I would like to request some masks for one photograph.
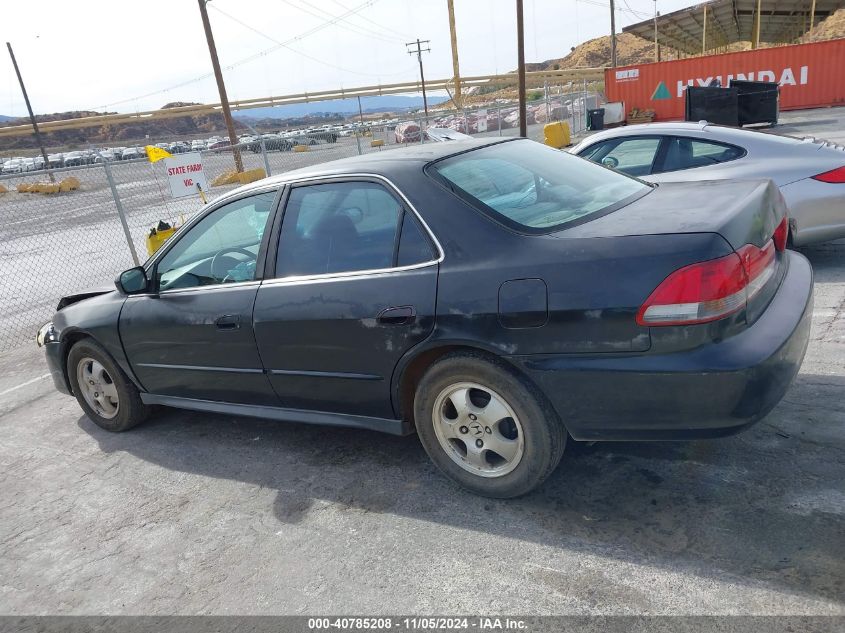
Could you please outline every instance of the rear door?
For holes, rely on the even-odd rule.
[[[653,172],[658,162],[658,157],[660,153],[662,137],[655,135],[650,136],[627,136],[606,140],[591,146],[580,152],[579,156],[635,177],[642,177],[647,176]]]
[[[697,169],[695,173],[707,178],[720,178],[713,175],[713,169],[703,169],[712,168],[742,158],[746,154],[745,150],[737,146],[721,142],[691,137],[679,136],[666,136],[653,171],[656,174]],[[729,172],[725,171],[723,177],[730,177]],[[691,173],[686,176],[692,180]]]
[[[394,417],[390,396],[391,376],[402,354],[429,336],[434,326],[439,249],[411,206],[387,183],[374,178],[346,179],[295,184],[288,193],[283,218],[273,233],[266,278],[259,289],[254,310],[254,327],[258,348],[271,383],[283,407],[389,418]]]

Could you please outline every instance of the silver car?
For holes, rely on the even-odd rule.
[[[845,237],[845,148],[828,142],[810,138],[802,139],[755,131],[700,123],[677,122],[636,125],[603,131],[589,137],[568,151],[582,157],[651,182],[679,182],[696,180],[745,179],[770,178],[780,189],[789,207],[792,244],[799,245],[821,242]]]

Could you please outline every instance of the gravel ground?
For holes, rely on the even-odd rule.
[[[804,250],[816,273],[812,338],[802,370],[786,397],[767,418],[738,437],[685,443],[569,444],[561,466],[537,492],[515,501],[493,501],[466,494],[435,472],[416,438],[168,410],[128,434],[107,434],[85,418],[74,400],[53,391],[41,356],[28,344],[0,357],[0,614],[212,614],[413,613],[845,615],[845,243]],[[795,128],[806,134],[808,125],[796,119]]]

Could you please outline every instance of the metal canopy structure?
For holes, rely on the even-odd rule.
[[[845,5],[845,0],[712,0],[700,4],[625,27],[623,31],[653,42],[656,34],[658,45],[689,54],[697,54],[738,42],[750,41],[755,48],[760,43],[772,44],[792,42],[837,10]]]

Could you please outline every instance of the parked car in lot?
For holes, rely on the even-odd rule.
[[[84,155],[81,151],[73,151],[64,153],[63,157],[64,167],[72,167],[84,165],[86,163]]]
[[[102,428],[122,432],[143,421],[154,405],[419,435],[428,454],[445,474],[476,493],[497,497],[522,495],[540,484],[559,463],[568,436],[581,440],[658,440],[721,436],[739,431],[765,416],[783,396],[800,366],[808,343],[812,303],[812,270],[805,257],[785,249],[787,227],[782,196],[770,181],[670,183],[657,187],[525,139],[439,143],[355,157],[302,169],[244,186],[218,199],[185,225],[144,265],[121,273],[114,287],[62,297],[52,321],[37,333],[58,391],[74,394],[85,413]]]
[[[695,180],[770,178],[779,186],[788,206],[791,222],[791,241],[796,245],[806,245],[845,237],[845,148],[823,141],[796,138],[751,130],[712,125],[703,123],[653,123],[612,129],[592,135],[571,149],[572,153],[646,180],[659,183]]]
[[[173,154],[177,154],[186,153],[192,150],[187,143],[181,142],[172,143],[166,148],[169,153]]]
[[[137,147],[130,147],[123,150],[121,157],[122,160],[129,160],[138,159],[146,157],[146,152],[143,148]]]
[[[292,149],[293,143],[289,140],[274,134],[267,134],[262,135],[262,139],[255,139],[247,146],[252,152],[257,153],[262,151],[261,145],[263,140],[265,151],[288,151]]]
[[[104,161],[114,161],[116,158],[113,150],[105,149],[98,152],[95,156],[94,163],[101,163]]]
[[[218,154],[222,152],[230,152],[234,149],[231,143],[228,139],[224,140],[220,140],[208,145],[207,149],[213,151]]]
[[[5,174],[24,173],[24,168],[23,159],[18,158],[14,158],[3,162],[2,167],[2,173]]]

